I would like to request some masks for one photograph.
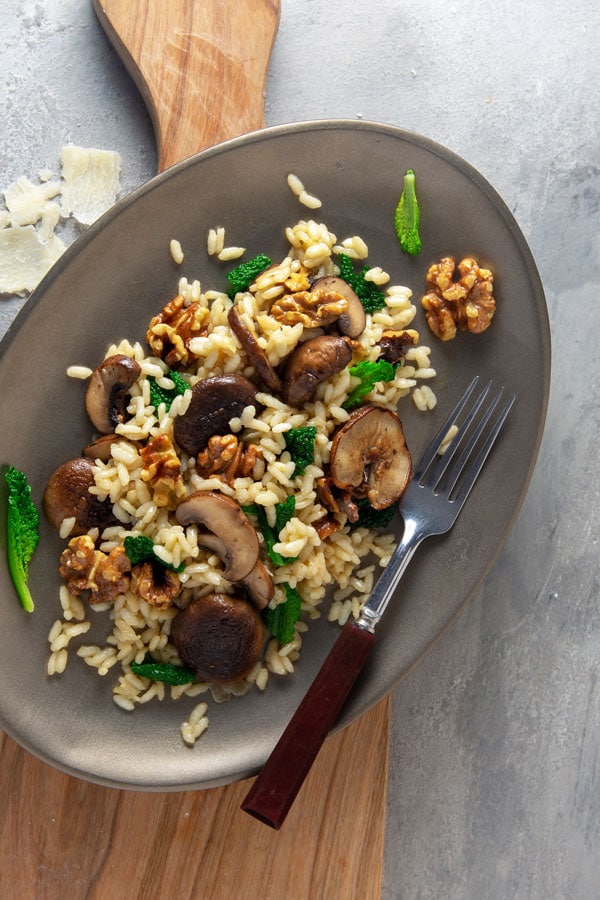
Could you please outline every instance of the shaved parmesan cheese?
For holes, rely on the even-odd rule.
[[[62,150],[61,159],[63,183],[61,201],[61,214],[66,217],[72,215],[83,224],[91,224],[114,204],[120,188],[121,157],[117,152],[66,145]]]
[[[114,203],[120,188],[119,180],[121,163],[121,156],[117,152],[83,148],[70,145],[63,147],[61,156],[62,182],[54,179],[50,167],[39,171],[39,183],[32,183],[27,177],[20,177],[4,191],[4,208],[0,208],[0,296],[22,295],[34,290],[52,265],[67,248],[55,230],[69,234],[66,220],[72,216],[85,225],[90,224]]]
[[[50,181],[35,185],[25,177],[20,177],[5,190],[5,204],[10,214],[10,220],[12,225],[16,226],[33,225],[42,217],[42,213],[45,203],[60,193],[61,189],[60,183]]]
[[[40,239],[45,242],[51,241],[60,218],[60,208],[58,203],[54,202],[47,202],[43,208],[40,225],[38,230]]]
[[[38,232],[32,224],[23,226],[13,226],[0,229],[0,294],[24,294],[33,290],[66,248],[61,240],[53,234],[49,241],[41,241]]]

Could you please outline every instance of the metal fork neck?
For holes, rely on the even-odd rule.
[[[417,547],[426,536],[427,532],[421,528],[421,524],[415,519],[405,520],[404,533],[369,599],[362,610],[356,624],[363,629],[373,632],[386,609],[404,572],[408,565]]]

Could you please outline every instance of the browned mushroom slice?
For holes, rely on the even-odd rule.
[[[346,281],[336,276],[324,276],[313,281],[311,292],[325,291],[338,294],[348,300],[348,311],[340,316],[337,320],[338,329],[344,334],[352,338],[357,338],[364,330],[366,326],[366,314],[360,298]]]
[[[274,594],[274,585],[272,577],[262,560],[258,559],[255,565],[248,575],[241,579],[240,583],[245,589],[249,597],[258,609],[263,609],[268,605]]]
[[[379,341],[380,354],[378,358],[393,364],[395,364],[402,361],[410,348],[416,346],[419,340],[419,333],[411,328],[401,331],[384,330]]]
[[[412,465],[401,422],[394,412],[378,406],[364,406],[356,410],[334,436],[331,452],[331,475],[335,485],[342,490],[350,491],[355,496],[366,496],[370,504],[376,509],[385,509],[401,498],[410,478]]]
[[[76,458],[61,465],[51,476],[46,486],[43,496],[43,509],[51,526],[59,530],[64,519],[74,517],[75,523],[70,536],[84,535],[90,528],[98,527],[102,528],[114,521],[111,502],[107,501],[100,501],[97,496],[89,493],[89,488],[94,485],[93,464],[89,459]]]
[[[176,510],[176,517],[179,523],[184,526],[195,523],[207,530],[198,533],[198,544],[216,553],[224,563],[224,577],[230,581],[237,582],[248,576],[258,560],[259,548],[258,538],[254,528],[236,501],[220,493],[211,491],[197,491],[189,496],[179,504]]]
[[[108,462],[112,458],[111,450],[114,445],[118,443],[123,443],[132,447],[136,446],[134,442],[122,437],[117,434],[112,433],[103,435],[83,448],[82,456],[91,460],[99,460],[103,462]]]
[[[105,359],[94,371],[90,377],[87,388],[85,402],[87,413],[94,426],[100,433],[107,434],[113,432],[118,424],[124,420],[128,393],[141,371],[139,364],[129,356],[122,354],[116,354]]]
[[[240,342],[250,361],[264,385],[271,391],[279,392],[281,388],[280,378],[273,368],[264,351],[258,342],[256,336],[248,327],[236,307],[232,306],[228,313],[228,323]]]
[[[294,407],[300,407],[310,399],[319,385],[333,375],[346,367],[352,358],[352,350],[347,338],[333,335],[322,335],[302,343],[295,349],[287,360],[284,367],[282,390],[285,401]]]
[[[197,382],[192,389],[192,397],[186,412],[176,417],[174,421],[174,435],[177,443],[188,455],[195,456],[206,448],[210,437],[230,432],[229,423],[231,419],[239,416],[247,406],[256,405],[256,387],[247,379],[237,374],[213,376]]]
[[[212,593],[193,601],[188,607],[177,614],[171,623],[171,639],[183,663],[195,672],[198,679],[210,683],[227,683],[240,680],[250,672],[260,657],[265,635],[265,629],[259,614],[249,602],[231,595]]]

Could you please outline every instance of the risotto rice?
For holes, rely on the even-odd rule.
[[[290,564],[269,567],[276,587],[271,607],[286,601],[285,585],[297,590],[302,599],[301,616],[295,626],[293,639],[283,646],[269,636],[262,656],[247,677],[233,684],[219,685],[193,682],[173,686],[135,674],[130,664],[143,662],[150,653],[157,662],[181,662],[169,637],[173,616],[194,598],[211,592],[232,593],[232,585],[224,579],[221,559],[199,546],[197,525],[181,526],[168,506],[160,506],[145,473],[140,450],[148,440],[159,435],[173,436],[174,419],[185,412],[195,383],[210,376],[237,373],[255,379],[255,369],[229,325],[227,315],[233,301],[227,294],[182,277],[177,286],[186,306],[197,302],[206,312],[206,329],[189,341],[190,363],[183,371],[190,387],[167,407],[151,405],[150,378],[166,389],[173,387],[167,363],[140,343],[124,338],[106,349],[106,357],[121,353],[138,361],[140,374],[130,390],[126,421],[118,425],[108,460],[94,460],[92,494],[111,503],[116,524],[89,532],[98,549],[105,554],[122,545],[127,536],[143,535],[152,540],[159,560],[181,570],[181,592],[174,603],[163,610],[136,595],[131,588],[111,602],[89,605],[63,585],[60,590],[61,615],[49,633],[48,675],[60,674],[67,665],[71,640],[77,645],[76,654],[101,676],[114,674],[113,701],[124,711],[154,699],[209,696],[218,703],[254,689],[264,690],[272,676],[286,676],[294,671],[310,621],[318,617],[327,592],[331,595],[327,618],[341,624],[356,616],[372,590],[378,567],[385,567],[394,549],[394,535],[352,526],[340,512],[337,529],[322,539],[315,525],[327,513],[318,496],[316,482],[326,474],[333,432],[350,417],[343,404],[356,381],[347,368],[327,379],[301,410],[290,406],[274,393],[259,390],[256,406],[248,406],[228,424],[244,445],[254,444],[259,451],[251,472],[228,483],[215,476],[205,477],[198,471],[195,458],[178,451],[185,494],[206,490],[222,492],[244,506],[261,506],[271,527],[275,524],[276,506],[293,493],[296,512],[282,530],[273,549]],[[339,253],[364,262],[370,250],[359,235],[338,239],[323,222],[308,217],[285,229],[290,250],[284,259],[257,276],[250,288],[235,297],[236,306],[273,367],[277,367],[307,335],[303,324],[283,325],[270,314],[271,306],[294,278],[339,274]],[[361,359],[376,360],[383,331],[408,329],[416,315],[409,288],[390,284],[390,275],[375,265],[364,275],[385,292],[385,308],[367,315],[366,328],[356,340],[356,352]],[[392,381],[378,383],[365,400],[396,411],[399,401],[410,395],[421,411],[433,408],[436,398],[428,383],[436,375],[426,345],[410,348]],[[285,441],[286,431],[305,426],[316,428],[314,461],[298,476]],[[208,726],[208,706],[204,699],[188,710],[180,731],[184,742],[191,746]],[[242,255],[243,248],[227,248],[223,226],[209,229],[207,243],[208,255],[224,260]],[[314,210],[321,205],[292,174],[287,182],[302,204]],[[95,616],[107,626],[101,643],[82,642]],[[67,371],[74,378],[89,379],[91,368],[75,365]],[[170,250],[179,266],[184,260],[180,243],[174,240]],[[67,541],[75,521],[64,519],[59,533]]]

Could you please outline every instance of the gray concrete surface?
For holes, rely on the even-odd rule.
[[[282,0],[281,21],[267,85],[267,124],[324,117],[361,117],[397,124],[437,140],[463,156],[487,177],[512,209],[534,253],[546,291],[553,332],[553,374],[547,428],[535,474],[518,522],[483,588],[439,646],[394,694],[383,900],[563,900],[592,900],[600,895],[600,697],[599,440],[600,353],[598,349],[600,236],[599,7],[579,0],[532,0],[527,4],[470,0],[378,0],[352,5],[340,0]],[[123,157],[123,186],[128,191],[154,174],[155,154],[151,126],[140,99],[97,24],[87,0],[4,0],[0,12],[0,179],[2,183],[56,164],[60,147],[68,141],[120,150]],[[23,301],[2,300],[0,311],[3,332]]]

